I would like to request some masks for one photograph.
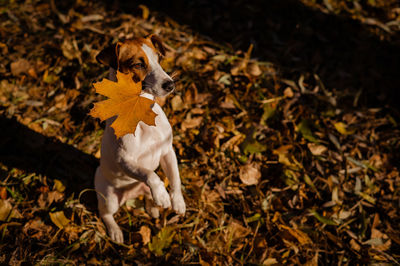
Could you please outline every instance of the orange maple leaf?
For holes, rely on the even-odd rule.
[[[135,134],[136,128],[140,120],[149,125],[155,126],[155,117],[158,115],[152,111],[152,106],[155,102],[147,98],[140,96],[141,90],[142,89],[141,82],[135,83],[132,79],[132,74],[124,74],[118,71],[117,72],[117,82],[106,79],[93,84],[96,90],[96,92],[109,98],[110,99],[95,103],[89,114],[94,117],[98,118],[102,121],[112,117],[117,116],[116,120],[111,125],[117,138],[119,138],[129,133]]]

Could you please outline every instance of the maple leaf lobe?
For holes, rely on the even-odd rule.
[[[93,84],[96,90],[96,92],[109,98],[103,101],[95,103],[89,114],[93,117],[98,118],[102,121],[115,116],[118,116],[111,125],[117,138],[119,138],[127,134],[131,133],[135,134],[136,129],[139,122],[142,121],[146,124],[151,126],[155,126],[155,117],[158,115],[151,109],[155,101],[140,96],[141,90],[142,89],[141,82],[135,83],[132,79],[132,74],[124,74],[118,71],[117,74],[117,82],[106,79]]]

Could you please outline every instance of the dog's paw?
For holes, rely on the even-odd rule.
[[[171,193],[172,205],[173,210],[177,212],[178,214],[183,215],[185,214],[186,209],[186,205],[183,197],[181,193]]]
[[[159,218],[160,214],[160,212],[158,208],[159,207],[151,206],[147,207],[146,205],[146,212],[153,218]]]
[[[171,202],[170,197],[168,193],[165,188],[163,183],[160,184],[162,185],[156,186],[157,187],[151,189],[152,194],[155,204],[164,208],[168,208],[171,207]]]
[[[120,243],[124,243],[123,234],[121,230],[118,226],[114,227],[115,226],[108,228],[110,237],[114,242]]]

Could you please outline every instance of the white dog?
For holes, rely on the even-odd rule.
[[[100,166],[96,169],[95,180],[95,188],[97,192],[99,213],[105,224],[112,240],[123,243],[123,235],[113,216],[125,201],[144,194],[146,211],[156,219],[159,215],[158,205],[164,208],[172,207],[176,212],[183,215],[186,209],[181,190],[181,182],[175,153],[172,146],[172,131],[171,126],[165,114],[159,105],[155,103],[152,109],[157,115],[155,119],[156,126],[149,126],[140,121],[134,134],[128,134],[117,140],[113,130],[110,126],[116,117],[111,118],[106,121],[106,127],[102,140]],[[96,59],[101,63],[110,67],[109,79],[116,82],[116,70],[125,73],[133,73],[133,80],[137,82],[142,81],[144,96],[153,100],[155,96],[166,96],[174,90],[174,83],[172,79],[160,66],[159,60],[165,53],[163,45],[157,36],[153,35],[146,38],[139,38],[122,42],[104,49],[99,54]],[[160,164],[170,183],[171,190],[169,195],[159,176],[154,172]]]

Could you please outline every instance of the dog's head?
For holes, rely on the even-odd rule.
[[[173,79],[163,70],[159,63],[162,58],[165,54],[165,49],[160,39],[155,35],[151,35],[145,38],[138,38],[121,42],[119,42],[104,49],[96,56],[97,61],[123,73],[133,73],[133,80],[136,82],[142,81],[143,90],[155,96],[165,96],[172,92],[175,87]]]

